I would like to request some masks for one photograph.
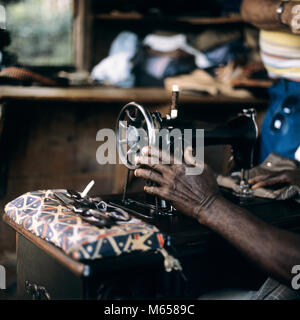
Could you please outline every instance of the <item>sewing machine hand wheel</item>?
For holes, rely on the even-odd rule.
[[[116,140],[118,153],[121,161],[128,169],[135,170],[138,166],[135,161],[135,156],[140,155],[142,147],[148,145],[155,145],[155,128],[156,126],[155,121],[150,113],[142,106],[134,102],[130,102],[123,107],[118,117],[116,132]]]

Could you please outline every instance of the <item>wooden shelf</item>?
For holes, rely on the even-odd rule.
[[[128,89],[96,87],[82,88],[73,88],[33,87],[7,86],[0,86],[0,100],[7,101],[15,100],[40,101],[60,101],[73,102],[126,103],[133,101],[141,103],[156,104],[161,104],[170,103],[171,99],[171,93],[165,89],[159,88],[132,88]],[[214,97],[195,94],[188,94],[182,93],[180,96],[180,103],[203,104],[234,104],[238,106],[243,105],[259,106],[265,105],[268,103],[267,99],[259,99],[255,98],[245,99],[220,96]]]
[[[197,25],[198,24],[202,25],[211,24],[227,24],[238,23],[242,23],[243,21],[242,17],[239,15],[232,15],[232,16],[225,17],[227,16],[221,17],[178,17],[177,20],[181,22],[184,22]]]
[[[138,21],[143,20],[143,21],[147,20],[152,22],[155,21],[163,21],[168,23],[171,22],[179,22],[191,24],[196,25],[204,25],[211,24],[209,25],[222,24],[226,24],[241,23],[244,21],[240,15],[236,14],[230,16],[212,17],[204,17],[182,16],[145,16],[141,14],[136,12],[131,12],[127,13],[115,12],[117,13],[103,14],[93,15],[92,17],[96,19],[110,21]]]

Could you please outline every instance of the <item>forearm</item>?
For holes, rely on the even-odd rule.
[[[289,28],[282,25],[279,20],[276,10],[281,2],[281,0],[243,0],[241,7],[241,14],[244,20],[254,25],[259,29],[284,31],[289,32]],[[289,14],[290,16],[291,8],[295,5],[300,3],[295,1],[291,1],[285,5],[284,10],[282,16],[282,22],[288,24]]]
[[[266,272],[272,275],[290,286],[292,277],[291,271],[294,265],[300,265],[300,236],[274,227],[265,223],[245,210],[234,205],[222,198],[218,198],[207,211],[200,216],[199,222],[205,225],[219,234],[238,249]]]
[[[187,166],[174,164],[168,165],[161,164],[164,161],[170,161],[170,155],[153,147],[145,147],[142,151],[143,155],[137,159],[137,163],[145,165],[147,168],[140,168],[135,170],[135,176],[154,182],[157,186],[145,186],[144,189],[148,194],[155,195],[167,201],[179,211],[211,229],[223,237],[268,273],[285,282],[290,285],[292,277],[291,271],[295,265],[300,265],[300,236],[295,234],[278,229],[267,224],[255,217],[245,210],[227,201],[221,197],[217,183],[213,171],[204,163],[202,175],[186,175]],[[173,157],[170,163],[174,163]],[[160,161],[153,161],[154,158]]]

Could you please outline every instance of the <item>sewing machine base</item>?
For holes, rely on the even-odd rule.
[[[17,299],[52,300],[78,299],[113,300],[149,299],[196,299],[202,294],[214,288],[223,287],[245,286],[254,290],[259,288],[264,281],[266,276],[255,269],[229,246],[220,249],[220,240],[212,241],[208,244],[203,243],[196,246],[178,247],[176,251],[184,270],[184,277],[178,272],[174,271],[167,273],[164,268],[162,256],[154,253],[134,255],[105,260],[100,259],[91,263],[86,263],[85,268],[90,269],[91,273],[86,276],[80,276],[76,274],[56,257],[49,254],[46,248],[49,244],[42,240],[44,248],[40,247],[36,242],[28,239],[23,234],[18,234],[17,265]],[[222,270],[218,269],[220,261],[222,261]]]
[[[203,240],[203,237],[210,237],[213,232],[202,226],[196,221],[176,211],[168,211],[165,209],[160,209],[156,212],[155,205],[147,203],[147,196],[143,193],[130,195],[124,203],[120,196],[111,196],[107,201],[127,211],[134,216],[155,225],[168,236],[168,241],[173,245],[182,244],[188,242],[196,243]],[[258,197],[248,198],[239,197],[230,190],[225,188],[221,188],[222,195],[228,200],[237,205],[244,208],[263,220],[274,224],[280,227],[291,229],[300,228],[300,205],[292,200],[282,201],[277,201],[272,199],[256,198]]]

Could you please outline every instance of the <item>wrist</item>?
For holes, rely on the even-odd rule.
[[[295,2],[287,2],[283,8],[283,11],[281,15],[281,23],[286,26],[289,27],[292,19],[292,9],[295,4]]]
[[[197,220],[199,223],[204,225],[209,226],[209,222],[212,217],[220,206],[225,199],[219,194],[215,194],[210,197],[204,204],[202,203],[195,207],[195,216]]]

